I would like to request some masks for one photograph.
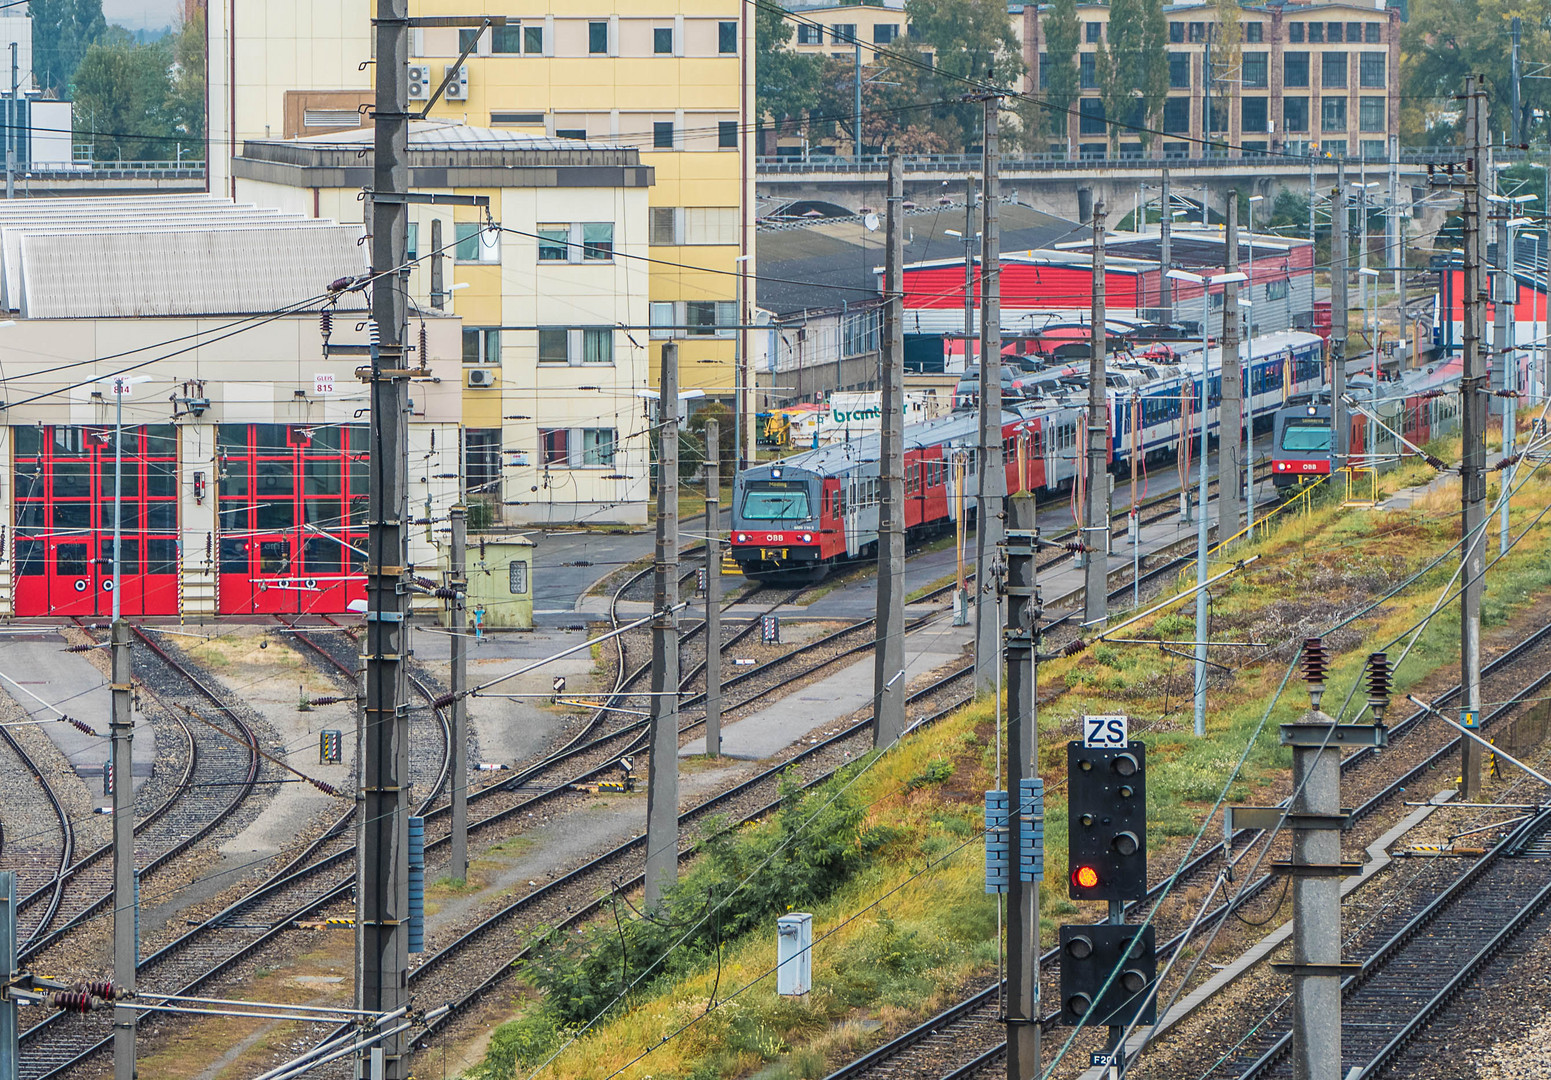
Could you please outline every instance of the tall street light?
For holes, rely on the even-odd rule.
[[[1241,271],[1207,276],[1176,269],[1167,271],[1169,278],[1202,286],[1202,340],[1199,412],[1201,416],[1199,497],[1197,614],[1195,640],[1195,705],[1194,728],[1197,736],[1205,736],[1205,724],[1207,601],[1206,591],[1207,577],[1208,526],[1207,522],[1208,482],[1209,336],[1211,286],[1246,281],[1248,276]]]
[[[121,609],[122,471],[122,419],[124,398],[130,395],[132,386],[151,381],[151,376],[140,376],[126,377],[118,376],[113,378],[110,388],[116,399],[113,553],[111,604],[111,618],[114,623],[120,619]]]

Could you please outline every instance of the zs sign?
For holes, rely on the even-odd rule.
[[[1129,745],[1128,718],[1124,715],[1086,715],[1082,717],[1083,731],[1083,748],[1088,749],[1124,749]]]

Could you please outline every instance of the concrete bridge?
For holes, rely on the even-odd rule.
[[[1173,193],[1197,203],[1204,195],[1213,207],[1220,207],[1228,190],[1271,198],[1282,187],[1305,193],[1311,188],[1328,190],[1335,182],[1338,158],[1266,154],[1233,157],[1169,158],[1158,156],[1118,156],[1101,159],[1074,159],[1057,155],[1004,158],[1000,166],[1003,195],[1068,220],[1087,221],[1093,199],[1104,198],[1113,221],[1128,212],[1140,189],[1158,186],[1162,167],[1169,167]],[[807,161],[766,157],[757,159],[756,187],[763,214],[792,202],[827,203],[853,213],[860,206],[882,207],[887,183],[887,157],[873,156],[861,158],[814,158]],[[983,171],[982,158],[970,155],[905,156],[904,161],[906,197],[919,203],[961,193],[966,177]],[[1394,164],[1398,185],[1421,185],[1429,166],[1463,160],[1460,147],[1428,147],[1401,150]],[[1387,159],[1345,160],[1349,180],[1377,180],[1387,187],[1391,164]],[[1498,154],[1498,164],[1514,160],[1512,155]],[[1402,192],[1401,201],[1410,202],[1410,192]]]

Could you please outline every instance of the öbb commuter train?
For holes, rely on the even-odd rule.
[[[838,562],[875,552],[878,535],[880,438],[876,434],[807,451],[741,471],[734,482],[730,553],[749,577],[819,580]],[[1182,438],[1200,439],[1200,348],[1174,363],[1111,361],[1108,397],[1109,471],[1122,473],[1176,456]],[[1084,464],[1079,444],[1086,417],[1086,389],[1078,377],[1044,384],[1039,397],[1007,404],[1001,423],[1007,490],[1052,493],[1071,488]],[[971,510],[977,491],[977,413],[966,411],[904,427],[906,536],[915,537],[951,528],[960,514]],[[1253,339],[1246,362],[1247,386],[1255,415],[1266,420],[1292,398],[1310,394],[1325,383],[1322,339],[1309,333],[1286,332]],[[1220,351],[1208,352],[1208,431],[1216,430],[1221,392]]]

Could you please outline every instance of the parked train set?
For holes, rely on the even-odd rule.
[[[734,482],[730,552],[746,577],[818,581],[837,563],[874,553],[878,535],[880,437],[872,435],[795,454],[741,471]],[[1245,362],[1247,391],[1257,426],[1273,428],[1273,478],[1278,489],[1289,489],[1331,472],[1330,407],[1322,338],[1312,334],[1289,332],[1254,338]],[[1178,357],[1112,361],[1109,370],[1109,472],[1123,474],[1177,458],[1184,440],[1186,455],[1199,451],[1200,350]],[[1054,495],[1085,481],[1082,437],[1087,415],[1086,389],[1078,378],[1041,384],[1041,393],[1003,408],[1002,429],[1007,491]],[[977,490],[978,414],[960,392],[953,415],[904,427],[905,525],[911,539],[951,528],[962,514],[971,513]],[[1376,413],[1409,442],[1420,445],[1457,422],[1458,403],[1440,392],[1459,380],[1459,362],[1381,382]],[[1354,412],[1351,452],[1378,456],[1397,452],[1401,444],[1388,432]],[[1221,391],[1220,352],[1208,352],[1208,435],[1217,429]],[[1360,401],[1371,395],[1368,379],[1352,379],[1348,392]]]

